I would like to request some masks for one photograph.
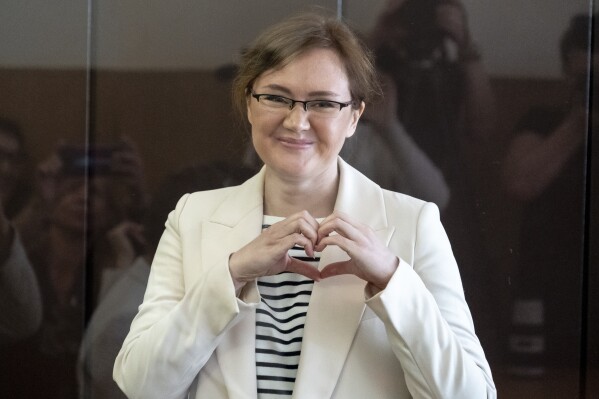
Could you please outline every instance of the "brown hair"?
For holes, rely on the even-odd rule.
[[[232,97],[234,106],[243,120],[245,119],[247,102],[247,90],[261,74],[274,68],[282,68],[300,55],[311,49],[322,48],[331,49],[339,55],[345,67],[349,82],[351,96],[358,107],[362,101],[369,102],[376,96],[380,94],[380,87],[376,75],[373,59],[370,51],[349,26],[337,18],[319,13],[303,13],[289,18],[270,27],[261,34],[242,55],[241,62],[234,81]]]

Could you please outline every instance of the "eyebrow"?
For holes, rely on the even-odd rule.
[[[324,91],[316,91],[310,92],[308,93],[308,97],[340,97],[340,95],[335,92],[323,90]],[[289,96],[292,96],[292,92],[287,88],[283,86],[276,84],[272,84],[264,86],[265,89],[270,89],[279,91],[284,93]]]

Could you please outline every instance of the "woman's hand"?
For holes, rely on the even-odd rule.
[[[345,251],[349,256],[350,260],[341,262],[331,263],[321,270],[320,277],[325,278],[343,274],[352,274],[372,284],[380,290],[384,289],[399,265],[399,259],[380,240],[369,226],[357,222],[344,213],[336,211],[321,222],[318,232],[316,251],[322,251],[326,246],[335,245]]]
[[[293,258],[288,255],[288,250],[296,245],[304,247],[308,256],[314,256],[314,248],[317,242],[319,223],[306,211],[302,211],[284,220],[274,224],[265,230],[255,239],[238,251],[232,254],[229,259],[229,269],[235,285],[236,290],[240,288],[247,282],[259,277],[273,275],[286,271],[300,274],[317,281],[321,278],[318,269],[307,263]]]

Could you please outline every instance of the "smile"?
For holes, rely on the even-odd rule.
[[[282,145],[286,147],[298,149],[307,148],[311,146],[312,146],[313,142],[312,140],[306,139],[297,139],[286,137],[281,137],[277,139]]]

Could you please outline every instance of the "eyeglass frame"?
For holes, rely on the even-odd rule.
[[[278,97],[290,101],[289,108],[287,109],[291,110],[294,108],[295,104],[299,103],[303,104],[304,111],[308,112],[308,103],[324,102],[333,103],[339,105],[339,112],[346,107],[350,106],[356,106],[356,101],[352,100],[347,102],[341,102],[332,100],[324,99],[306,100],[308,101],[296,100],[281,95],[266,93],[256,93],[250,88],[246,89],[252,97],[256,99],[259,104],[261,96],[271,96]],[[283,107],[280,108],[283,109]]]

